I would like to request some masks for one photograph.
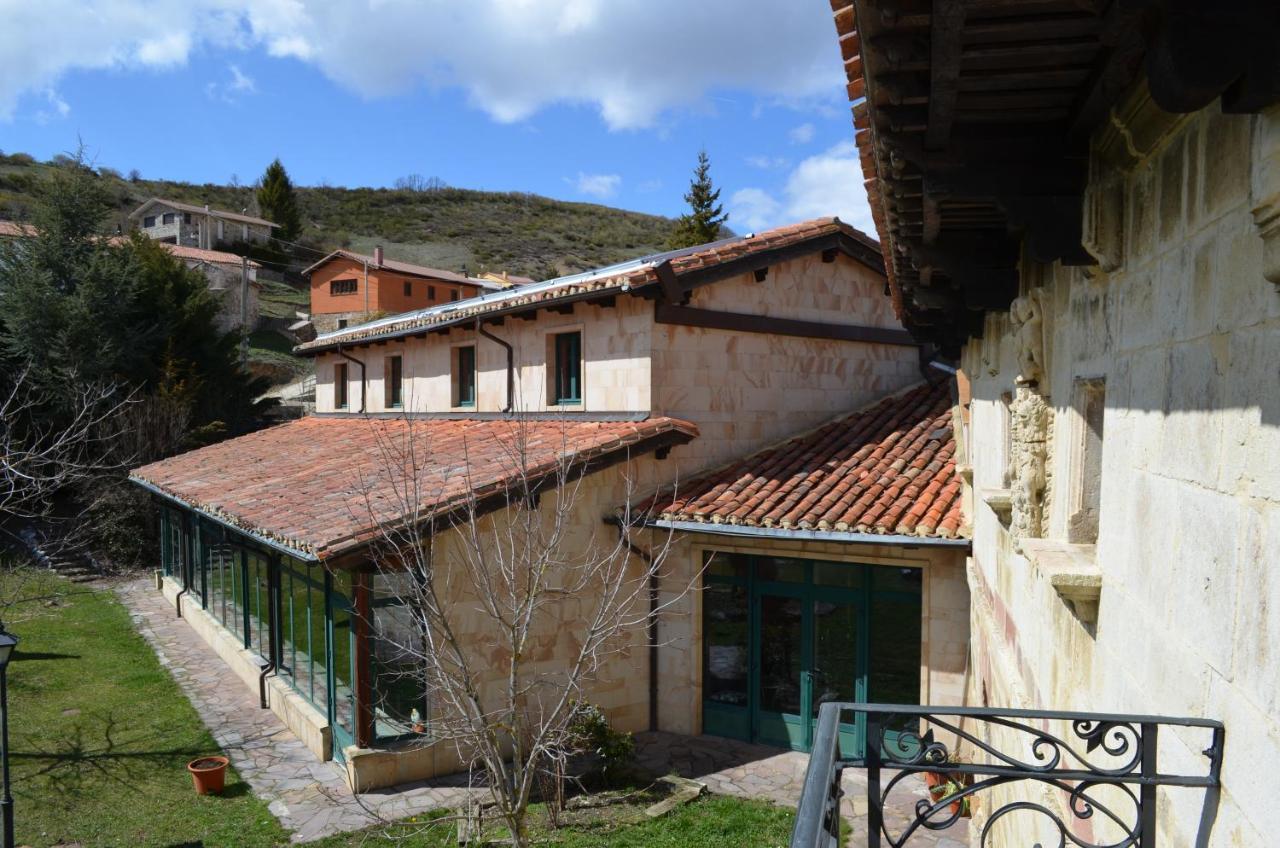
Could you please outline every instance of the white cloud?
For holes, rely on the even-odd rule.
[[[731,220],[736,224],[757,230],[818,217],[837,216],[847,223],[871,235],[875,235],[874,225],[867,202],[857,150],[852,141],[840,143],[822,153],[803,159],[788,176],[780,191],[776,194],[757,187],[747,187],[734,192],[729,201]]]
[[[810,123],[805,123],[795,127],[789,131],[788,136],[790,140],[793,144],[807,144],[813,140],[816,131],[814,125]]]
[[[71,108],[55,89],[50,88],[45,91],[45,98],[49,107],[48,109],[42,109],[37,111],[34,119],[37,124],[44,125],[55,118],[65,118],[70,114]]]
[[[205,89],[206,94],[209,98],[233,104],[238,102],[241,95],[253,94],[257,92],[255,80],[247,75],[235,64],[227,65],[228,77],[221,81],[212,81],[206,84]]]
[[[587,174],[579,171],[576,180],[569,180],[580,193],[599,198],[609,198],[615,194],[621,183],[621,177],[616,174]]]
[[[520,121],[553,103],[590,104],[613,129],[650,127],[670,110],[705,105],[710,90],[736,87],[767,101],[838,97],[842,89],[841,66],[828,12],[815,5],[783,0],[472,0],[465,3],[350,2],[339,0],[194,0],[166,5],[159,15],[154,0],[43,0],[39,3],[4,2],[4,27],[0,29],[0,117],[10,116],[19,96],[53,86],[64,73],[76,69],[160,67],[185,63],[194,51],[210,46],[249,50],[310,62],[337,83],[366,96],[389,95],[421,85],[454,86],[465,90],[475,106],[500,121]],[[37,37],[54,31],[57,38]]]
[[[790,164],[790,160],[784,157],[772,157],[765,155],[752,155],[745,157],[746,163],[752,167],[758,168],[763,170],[778,169],[785,168]]]

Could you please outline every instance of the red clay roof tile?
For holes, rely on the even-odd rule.
[[[403,518],[405,503],[397,495],[396,481],[403,485],[410,457],[416,466],[420,508],[424,518],[440,518],[465,505],[469,496],[504,491],[516,481],[521,471],[536,477],[555,470],[561,460],[577,465],[636,445],[638,449],[688,441],[699,432],[693,424],[675,418],[655,417],[643,421],[423,419],[385,419],[312,416],[189,452],[133,470],[131,478],[214,518],[322,560],[358,548],[374,538],[376,522]]]
[[[643,509],[666,520],[811,530],[953,538],[964,536],[959,483],[955,476],[955,443],[952,429],[949,383],[922,385],[825,424],[818,429],[742,459],[651,500]]]

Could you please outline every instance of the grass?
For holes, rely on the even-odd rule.
[[[310,302],[308,293],[281,281],[262,279],[259,294],[259,312],[263,317],[296,320],[296,311],[306,312],[310,312]]]
[[[639,812],[636,807],[609,808],[592,812],[591,820],[572,823],[556,831],[546,827],[543,805],[534,805],[531,810],[531,828],[535,844],[553,844],[562,848],[725,848],[729,846],[751,846],[755,848],[781,848],[788,844],[794,820],[793,812],[765,802],[718,796],[708,796],[681,807],[661,818],[636,821]],[[311,844],[318,848],[354,848],[397,845],[406,848],[449,848],[457,845],[456,827],[448,819],[432,825],[428,816],[417,822],[411,822],[383,831],[373,830],[333,837]]]
[[[27,600],[14,604],[14,630],[22,639],[9,670],[13,788],[18,845],[45,846],[74,843],[86,846],[218,845],[273,846],[287,842],[287,833],[231,769],[228,773],[228,791],[221,797],[196,797],[185,764],[193,758],[219,751],[192,706],[131,624],[128,613],[109,592],[78,588],[50,576],[27,582],[20,590]],[[9,572],[3,576],[4,589],[12,589],[17,574]]]

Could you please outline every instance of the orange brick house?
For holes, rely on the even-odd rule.
[[[386,259],[380,246],[371,256],[340,249],[334,251],[304,271],[310,280],[311,318],[317,332],[323,333],[358,323],[372,316],[400,313],[473,297],[501,286],[489,281],[470,278],[450,271]]]

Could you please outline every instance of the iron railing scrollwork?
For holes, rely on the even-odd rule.
[[[841,780],[845,768],[861,768],[867,773],[867,848],[903,848],[920,831],[944,831],[961,820],[966,806],[981,796],[998,805],[985,809],[979,845],[997,848],[990,840],[1005,818],[1019,814],[1041,817],[1039,824],[1057,837],[1057,848],[1155,848],[1157,805],[1155,793],[1158,786],[1194,787],[1209,790],[1219,787],[1224,735],[1222,723],[1204,719],[1023,710],[841,703],[828,703],[821,706],[810,761],[791,842],[792,848],[830,848],[839,844]],[[1207,766],[1203,774],[1166,774],[1158,766],[1158,737],[1162,727],[1182,728],[1205,737]],[[897,827],[888,826],[885,814],[890,794],[906,780],[929,771],[949,776],[945,796],[918,800]],[[845,756],[840,749],[840,725],[861,727],[866,741],[862,756]],[[991,792],[994,788],[1022,782],[1060,790],[1059,803],[1051,803],[1046,792]],[[964,762],[951,756],[957,747],[964,751]]]

